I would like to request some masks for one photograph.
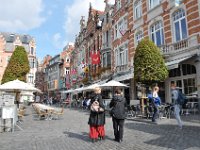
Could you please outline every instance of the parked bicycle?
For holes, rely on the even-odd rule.
[[[140,110],[140,105],[132,105],[130,106],[131,105],[127,106],[127,118],[130,118],[135,117],[140,114],[141,108]]]

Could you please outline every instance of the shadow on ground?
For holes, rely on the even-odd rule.
[[[74,138],[85,141],[86,142],[91,142],[90,137],[89,139],[88,133],[84,132],[80,133],[76,133],[68,131],[64,131],[63,134],[64,134],[68,137],[70,138]]]
[[[70,138],[74,138],[85,141],[86,142],[92,142],[90,138],[89,137],[89,133],[85,132],[80,133],[76,133],[67,131],[64,131],[63,134],[66,134],[64,135]],[[105,136],[105,140],[115,141],[113,139],[113,138],[108,137],[110,136]]]
[[[197,147],[200,149],[200,144],[199,140],[200,134],[200,127],[198,126],[184,126],[182,130],[177,127],[177,125],[169,125],[163,124],[159,125],[153,124],[149,124],[143,123],[145,124],[139,123],[134,122],[132,123],[127,123],[125,124],[125,128],[131,129],[144,132],[147,133],[159,135],[159,138],[149,140],[144,142],[144,143],[157,146],[175,149],[180,149],[180,150]]]

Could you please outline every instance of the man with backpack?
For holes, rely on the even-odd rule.
[[[171,84],[171,90],[172,102],[174,107],[174,111],[175,117],[178,123],[180,129],[182,129],[183,124],[180,117],[180,108],[184,100],[183,94],[179,91],[180,90],[176,88],[176,85],[173,81]]]

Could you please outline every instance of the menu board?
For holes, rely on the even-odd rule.
[[[3,103],[5,106],[14,105],[15,97],[15,95],[10,93],[8,94],[4,94],[3,97]]]
[[[4,107],[6,106],[2,107],[2,119],[8,119],[16,117],[15,116],[15,111],[14,107],[8,107],[10,106]]]

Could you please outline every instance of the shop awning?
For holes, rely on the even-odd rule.
[[[165,63],[169,70],[173,69],[178,68],[179,63],[180,63],[192,57],[193,56],[189,56],[179,59],[173,60],[169,62],[167,62]]]

